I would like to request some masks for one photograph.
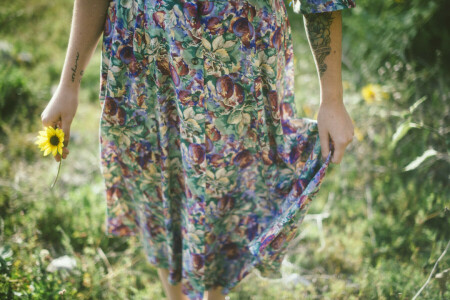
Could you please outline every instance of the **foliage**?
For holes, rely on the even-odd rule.
[[[285,279],[281,284],[250,275],[229,295],[234,299],[411,299],[424,283],[450,238],[448,209],[449,135],[450,60],[450,29],[445,23],[450,4],[444,0],[380,0],[358,2],[355,9],[343,11],[343,74],[346,105],[355,122],[355,139],[340,165],[332,167],[317,198],[310,209],[311,214],[329,209],[331,215],[323,221],[324,246],[315,223],[305,222],[301,228],[302,240],[288,258],[292,268],[288,274],[300,273],[303,281]],[[38,117],[59,78],[67,43],[73,1],[18,0],[5,3],[0,11],[0,170],[0,299],[163,299],[163,291],[155,269],[146,262],[138,238],[106,238],[103,233],[105,205],[98,161],[98,121],[100,108],[97,102],[99,61],[99,48],[84,76],[79,108],[71,133],[71,154],[62,169],[58,187],[52,191],[48,188],[57,166],[40,156],[32,140],[41,127]],[[289,10],[295,49],[297,104],[302,115],[313,118],[318,106],[318,84],[301,17]],[[449,298],[450,294],[434,276],[421,295],[424,299]],[[53,272],[46,270],[54,259],[67,254],[76,260],[76,267]],[[437,266],[437,274],[449,269],[450,260],[448,253]]]

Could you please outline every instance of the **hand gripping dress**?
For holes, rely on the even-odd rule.
[[[297,117],[294,95],[294,71],[291,32],[284,0],[112,0],[108,8],[102,43],[100,102],[102,106],[100,125],[101,168],[106,187],[106,234],[112,236],[139,235],[149,262],[157,267],[169,269],[171,284],[182,283],[183,291],[191,299],[201,299],[205,290],[220,286],[225,294],[256,267],[267,277],[280,277],[279,269],[289,241],[294,237],[312,199],[318,190],[330,160],[330,154],[325,161],[321,158],[317,124],[315,120]],[[302,0],[299,12],[313,13],[343,9],[355,6],[352,0]]]

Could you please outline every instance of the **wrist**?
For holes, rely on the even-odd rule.
[[[71,82],[60,81],[59,86],[58,84],[58,89],[62,90],[65,92],[72,93],[78,95],[80,87],[80,84]]]
[[[321,88],[320,93],[320,103],[343,103],[343,91],[342,84],[339,85],[329,86],[327,86],[326,90]]]

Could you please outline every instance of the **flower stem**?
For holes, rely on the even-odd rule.
[[[51,188],[53,188],[58,178],[60,172],[62,161],[62,157],[61,160],[60,160],[58,169],[57,174],[53,183],[51,186]]]

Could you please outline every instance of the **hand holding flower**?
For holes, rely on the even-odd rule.
[[[67,147],[69,143],[70,131],[70,127],[78,106],[78,88],[72,88],[60,84],[47,106],[41,115],[42,122],[45,128],[40,134],[36,143],[44,153],[45,156],[51,153],[56,161],[59,162],[58,172],[54,181],[51,187],[55,185],[57,179],[60,171],[62,160],[66,158],[69,153]]]
[[[62,158],[65,159],[69,153],[68,147],[70,135],[70,127],[78,106],[78,89],[67,87],[60,85],[49,102],[47,106],[41,115],[42,123],[44,127],[53,126],[58,126],[64,133],[64,138],[62,151],[53,156],[58,163]]]

